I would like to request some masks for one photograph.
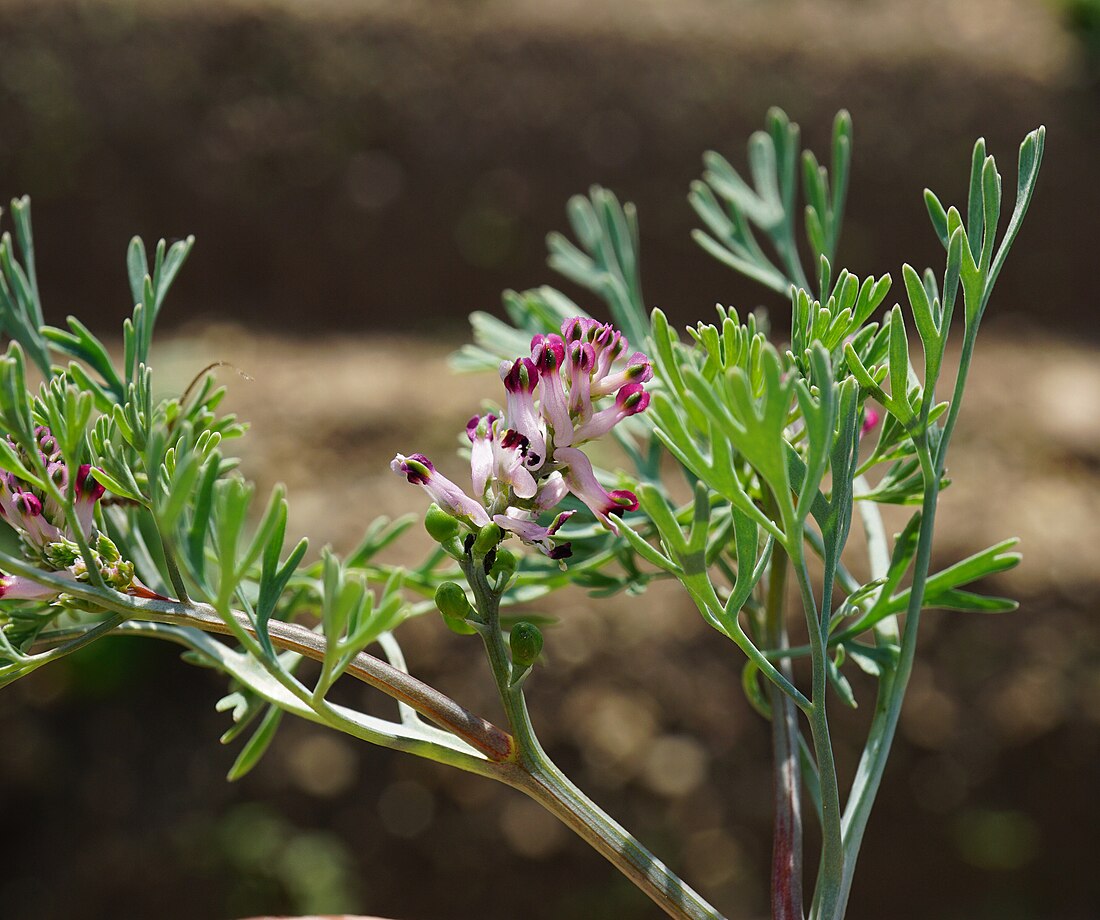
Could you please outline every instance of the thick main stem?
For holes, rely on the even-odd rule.
[[[470,744],[493,762],[508,761],[514,756],[514,741],[508,733],[467,710],[434,688],[377,658],[361,651],[349,665],[345,672],[407,705],[436,724]],[[133,598],[112,590],[97,588],[36,569],[22,559],[0,552],[0,559],[6,571],[25,576],[104,608],[136,620],[195,628],[209,633],[232,635],[233,631],[212,607],[203,604]],[[326,644],[323,636],[294,623],[272,620],[266,626],[273,645],[319,661],[324,661]],[[234,619],[240,628],[255,636],[255,626],[244,613],[233,612]]]
[[[462,564],[484,624],[479,628],[516,744],[515,768],[501,773],[500,779],[525,793],[553,814],[604,857],[671,917],[681,920],[723,920],[722,915],[585,795],[553,762],[542,747],[532,725],[521,685],[513,684],[513,670],[499,622],[499,594],[490,586],[480,559],[472,559]]]
[[[541,750],[536,756],[525,755],[525,771],[504,780],[524,792],[557,817],[611,863],[669,916],[681,920],[723,920],[722,915],[577,788]]]
[[[771,881],[772,920],[803,920],[803,857],[801,803],[801,778],[799,743],[798,711],[792,699],[772,683],[768,683],[767,689],[772,715],[772,727],[775,813]],[[789,644],[785,621],[786,594],[788,559],[784,549],[776,547],[773,551],[768,580],[764,627],[766,644],[772,648],[784,648]],[[793,673],[789,660],[785,659],[778,666],[788,680],[792,680]]]

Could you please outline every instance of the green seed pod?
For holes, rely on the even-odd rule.
[[[438,586],[435,595],[435,602],[448,628],[461,635],[473,634],[476,630],[467,622],[468,618],[475,616],[476,612],[467,599],[463,590],[459,585],[453,582],[444,582]]]
[[[529,622],[521,621],[512,628],[510,635],[510,644],[512,659],[514,664],[521,667],[528,667],[533,664],[541,652],[543,645],[543,636],[538,627]]]
[[[496,552],[492,567],[489,574],[495,579],[506,580],[515,572],[518,564],[518,560],[515,554],[503,547],[499,547]]]
[[[465,620],[474,614],[474,609],[467,599],[464,591],[459,585],[453,582],[443,582],[437,588],[435,594],[435,602],[442,615],[448,619]]]
[[[476,537],[473,546],[473,555],[476,557],[484,557],[491,551],[497,547],[501,540],[503,535],[500,527],[494,523],[490,522],[481,528]]]
[[[445,543],[456,537],[459,531],[459,523],[455,518],[433,503],[429,507],[425,515],[424,522],[425,529],[434,540],[439,543]]]

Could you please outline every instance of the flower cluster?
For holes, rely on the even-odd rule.
[[[580,499],[606,527],[617,533],[613,516],[637,509],[636,496],[627,490],[606,491],[598,482],[589,459],[578,447],[609,432],[618,422],[647,408],[650,397],[642,385],[653,376],[649,359],[640,352],[630,353],[627,339],[611,326],[580,316],[564,321],[560,334],[535,335],[529,356],[501,364],[500,373],[507,393],[504,413],[472,417],[465,428],[471,444],[471,490],[470,494],[440,474],[424,454],[397,455],[390,467],[427,491],[441,508],[474,529],[493,522],[557,560],[571,555],[569,543],[555,543],[554,535],[573,511],[560,512],[547,527],[538,523],[540,514],[555,508],[570,492]]]
[[[62,507],[51,493],[34,487],[9,472],[0,472],[0,516],[19,533],[25,556],[46,571],[69,573],[75,581],[86,581],[88,576],[88,562],[84,559]],[[73,510],[81,531],[89,544],[92,561],[107,584],[120,590],[127,590],[133,585],[134,565],[122,559],[116,547],[107,535],[95,529],[94,508],[104,493],[104,486],[96,481],[90,465],[84,464],[77,469],[73,484]],[[49,428],[41,426],[35,430],[36,444],[47,476],[62,497],[68,494],[71,472],[63,460],[56,441]],[[26,577],[0,574],[0,599],[48,599],[58,595],[57,589],[40,585]],[[31,465],[23,450],[9,437],[9,445],[27,466]]]

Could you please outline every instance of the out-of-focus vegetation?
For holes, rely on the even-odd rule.
[[[1056,0],[1056,5],[1060,8],[1069,28],[1073,31],[1083,44],[1087,57],[1092,79],[1100,78],[1100,2],[1096,0]]]
[[[1092,918],[1100,893],[1088,856],[1100,808],[1094,780],[1100,741],[1100,585],[1093,558],[1100,536],[1100,395],[1091,271],[1100,188],[1092,179],[1100,115],[1079,46],[1040,0],[909,3],[626,3],[313,4],[2,0],[0,7],[0,194],[32,193],[45,305],[53,323],[77,306],[113,329],[128,300],[122,254],[131,234],[199,237],[166,319],[236,321],[182,338],[161,353],[183,387],[209,361],[222,358],[263,381],[263,392],[226,370],[236,410],[255,423],[245,463],[261,485],[289,481],[295,530],[347,548],[374,512],[399,513],[418,504],[385,464],[409,440],[442,459],[483,385],[463,378],[421,395],[409,379],[442,379],[444,348],[407,341],[283,340],[273,333],[392,329],[447,331],[457,347],[469,309],[493,307],[501,289],[546,281],[541,235],[562,225],[565,198],[597,180],[639,204],[648,295],[683,323],[708,313],[714,300],[750,307],[761,297],[692,247],[686,191],[706,147],[740,157],[742,139],[770,104],[784,105],[811,138],[824,138],[834,109],[851,108],[858,128],[845,261],[865,273],[943,258],[923,216],[922,185],[958,199],[957,165],[979,133],[999,152],[1040,121],[1050,128],[1046,171],[1026,230],[998,289],[1000,337],[977,361],[973,398],[960,427],[958,481],[992,483],[1027,506],[947,492],[941,511],[948,552],[1019,532],[1026,562],[993,588],[1024,599],[1012,620],[930,615],[895,755],[861,864],[852,917],[879,916],[886,889],[908,918]],[[212,710],[222,682],[179,663],[174,652],[117,640],[36,675],[0,698],[0,809],[11,832],[0,887],[4,917],[79,920],[114,916],[225,917],[272,911],[358,910],[412,919],[515,916],[518,895],[532,919],[652,917],[649,906],[535,806],[502,788],[287,722],[270,757],[238,786],[223,782],[235,754],[214,744],[227,720]],[[548,665],[532,686],[532,708],[556,754],[583,786],[734,917],[763,916],[770,818],[769,736],[741,699],[737,674],[694,614],[653,595],[608,606],[579,596],[548,639]],[[434,621],[409,623],[409,665],[462,702],[492,715],[490,680]],[[1039,362],[1021,420],[991,386]],[[859,171],[872,153],[887,166],[881,176]]]
[[[1100,211],[1100,185],[1076,181],[1090,170],[1100,118],[1092,91],[1080,84],[1079,45],[1040,0],[910,3],[789,0],[781,4],[695,0],[683,3],[479,2],[356,5],[340,0],[301,4],[258,0],[180,4],[129,0],[4,0],[0,5],[0,175],[11,193],[33,192],[44,267],[47,306],[61,314],[70,303],[110,328],[127,296],[123,271],[109,272],[130,236],[198,236],[196,267],[180,283],[187,309],[174,319],[227,316],[299,332],[349,323],[361,328],[460,329],[467,311],[497,304],[500,290],[543,280],[541,238],[561,223],[565,198],[598,181],[640,207],[648,297],[684,323],[715,302],[756,303],[758,292],[697,253],[689,237],[694,217],[683,199],[706,148],[736,154],[769,105],[782,105],[810,138],[826,137],[833,111],[846,106],[858,125],[844,261],[863,274],[938,255],[922,224],[922,183],[951,198],[960,182],[953,169],[979,134],[995,149],[1012,149],[1025,129],[1045,122],[1061,172],[1045,182],[1034,219],[1044,242],[1009,266],[1007,312],[1089,318],[1073,280],[1088,261],[1087,242],[1067,215]]]

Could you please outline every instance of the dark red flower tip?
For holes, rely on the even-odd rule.
[[[506,449],[514,449],[518,448],[522,454],[526,452],[529,446],[529,439],[514,429],[508,429],[501,438],[501,446]]]
[[[408,482],[413,484],[424,485],[429,481],[431,475],[434,471],[434,465],[424,454],[414,454],[405,458],[400,465],[401,472],[406,475]]]
[[[93,502],[99,500],[105,492],[105,487],[96,480],[90,464],[84,464],[79,467],[76,482],[75,492],[78,499],[88,498]]]
[[[650,402],[650,395],[640,383],[630,383],[621,387],[616,395],[616,402],[619,407],[628,414],[636,414],[645,410]]]
[[[608,509],[606,513],[621,516],[623,513],[636,511],[638,507],[638,502],[634,493],[628,490],[616,490],[609,493],[609,497],[614,504],[614,506]]]
[[[574,342],[571,346],[569,355],[572,366],[576,369],[582,371],[591,371],[595,363],[595,352],[591,344],[586,343]]]
[[[13,505],[20,513],[27,517],[37,517],[41,515],[43,511],[41,500],[34,494],[28,491],[16,492],[13,496]]]
[[[539,377],[538,369],[533,361],[528,358],[517,358],[504,379],[505,388],[511,393],[518,393],[522,391],[533,392],[538,381]]]
[[[475,415],[467,422],[466,429],[467,436],[472,443],[477,438],[477,430],[484,418],[486,425],[487,436],[488,440],[492,441],[494,436],[493,425],[497,418],[494,414],[487,414],[485,417]]]
[[[594,325],[594,321],[586,319],[582,317],[574,317],[564,321],[562,327],[561,331],[564,341],[571,343],[579,342],[585,339],[591,326]]]
[[[531,347],[533,359],[541,374],[555,371],[565,360],[565,345],[561,337],[555,334],[537,334],[532,339]]]
[[[549,552],[549,558],[555,560],[560,560],[568,558],[572,556],[572,552],[571,543],[565,542],[555,545]]]

